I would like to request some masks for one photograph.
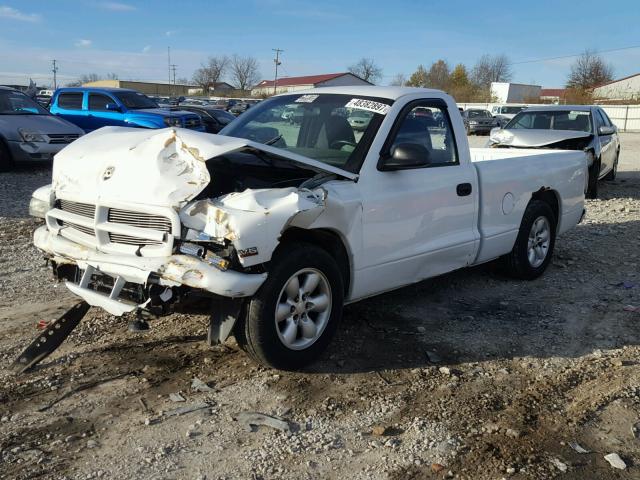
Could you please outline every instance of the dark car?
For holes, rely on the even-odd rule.
[[[207,133],[217,134],[219,131],[236,118],[234,115],[222,109],[211,106],[181,105],[180,109],[192,112],[198,114],[200,117]]]
[[[233,114],[237,116],[243,113],[249,109],[250,107],[251,109],[252,104],[248,102],[238,102],[230,108],[229,109],[228,111]]]
[[[464,124],[467,135],[482,133],[488,134],[491,130],[499,125],[498,120],[492,116],[488,110],[482,109],[467,109],[462,114]]]
[[[16,163],[40,161],[50,161],[56,153],[79,137],[84,133],[80,128],[58,117],[54,116],[32,99],[20,91],[5,87],[0,87],[0,171],[7,171]]]

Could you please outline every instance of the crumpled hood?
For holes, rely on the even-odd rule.
[[[126,203],[165,206],[180,208],[199,194],[211,180],[205,162],[209,159],[235,151],[252,148],[301,164],[312,170],[331,173],[347,178],[356,179],[357,175],[287,151],[243,139],[202,133],[184,129],[169,128],[156,130],[133,129],[122,127],[104,127],[80,138],[58,153],[54,159],[52,186],[57,197],[87,202],[98,199]]]
[[[533,129],[500,129],[491,133],[490,139],[490,143],[518,147],[540,147],[568,140],[584,138],[590,137],[592,134],[588,132],[565,130]]]

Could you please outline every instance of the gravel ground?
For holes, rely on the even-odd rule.
[[[623,134],[619,178],[601,185],[601,199],[589,201],[586,221],[557,240],[555,257],[544,277],[529,283],[505,279],[490,265],[447,275],[348,306],[337,336],[326,356],[304,373],[275,372],[252,364],[232,340],[212,350],[203,343],[206,316],[176,313],[153,322],[150,332],[136,336],[126,333],[126,322],[93,309],[63,346],[31,373],[15,377],[7,367],[36,333],[35,322],[54,318],[74,302],[71,296],[52,282],[39,254],[31,247],[30,233],[37,223],[26,215],[30,192],[49,180],[49,168],[31,169],[0,175],[0,320],[4,326],[0,342],[0,479],[152,478],[157,479],[324,478],[595,479],[640,479],[640,247],[640,135]],[[242,412],[258,412],[287,419],[289,432],[266,426],[249,428],[242,422]],[[627,468],[615,469],[604,457],[617,453]],[[207,383],[206,392],[191,388],[194,377]],[[471,145],[483,145],[487,137],[471,137]],[[190,413],[175,414],[182,407],[198,408]]]

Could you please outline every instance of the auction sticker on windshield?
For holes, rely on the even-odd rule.
[[[369,111],[375,113],[386,115],[391,107],[383,103],[373,101],[364,99],[358,99],[354,98],[348,102],[345,106],[345,108],[351,108]]]
[[[297,103],[311,103],[318,98],[319,95],[311,95],[307,94],[309,95],[303,95],[294,101]]]

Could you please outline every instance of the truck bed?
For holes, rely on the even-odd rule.
[[[584,152],[578,151],[522,149],[470,148],[470,159],[478,172],[479,196],[479,212],[478,224],[480,236],[480,247],[475,263],[483,263],[499,256],[509,249],[504,245],[513,245],[517,236],[520,220],[533,192],[541,190],[550,190],[556,193],[559,209],[557,233],[560,234],[577,224],[582,215],[582,202],[587,174],[586,158]],[[562,197],[556,192],[563,192]]]

